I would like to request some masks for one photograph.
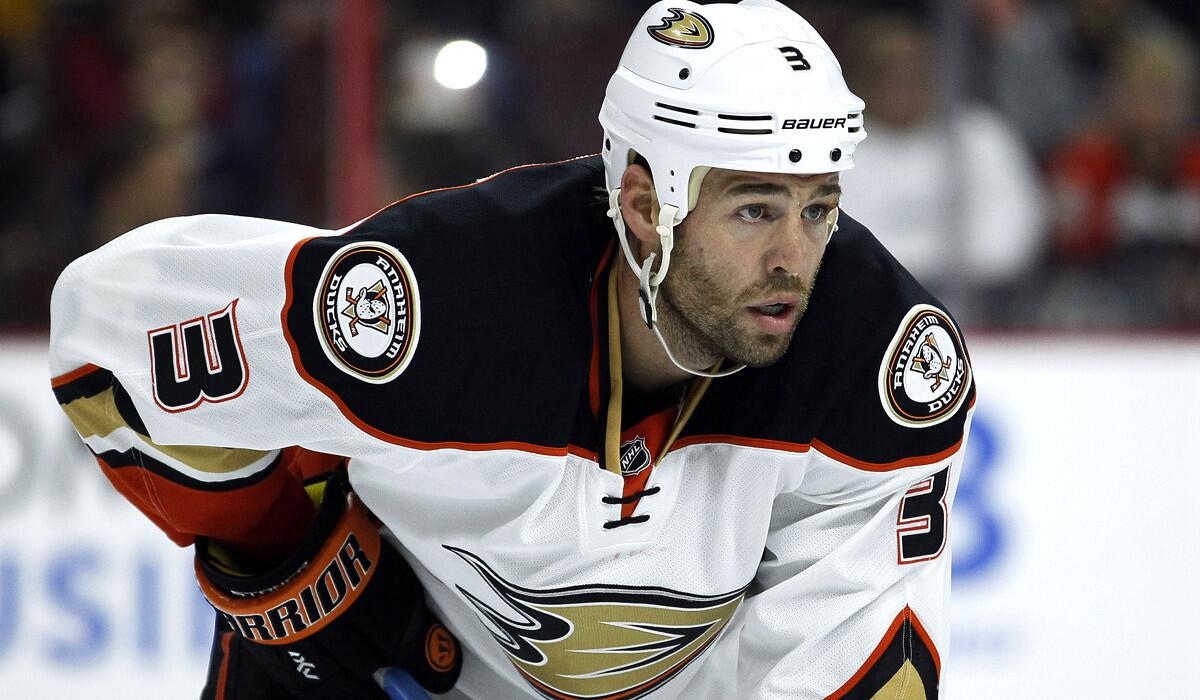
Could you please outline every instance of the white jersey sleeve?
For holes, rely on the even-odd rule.
[[[948,642],[950,570],[949,524],[969,421],[968,417],[963,440],[951,454],[935,455],[931,462],[872,473],[814,449],[807,474],[798,486],[776,497],[762,563],[746,604],[738,641],[738,697],[766,700],[836,698],[924,698],[938,689],[942,658]]]
[[[336,233],[283,222],[221,215],[204,215],[163,220],[138,228],[72,263],[61,275],[52,297],[50,360],[52,376],[62,377],[89,366],[103,367],[123,387],[150,435],[161,445],[211,445],[263,449],[316,444],[356,434],[334,405],[298,375],[280,320],[286,297],[285,270],[291,252],[302,239]]]

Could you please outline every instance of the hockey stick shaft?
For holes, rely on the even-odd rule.
[[[414,680],[410,674],[398,667],[388,667],[378,670],[374,675],[375,680],[388,695],[391,700],[432,700],[426,690]]]

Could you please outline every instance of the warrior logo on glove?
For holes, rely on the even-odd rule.
[[[300,577],[272,593],[251,597],[238,597],[210,584],[197,562],[197,578],[206,597],[231,626],[247,639],[266,644],[288,644],[316,633],[355,600],[374,574],[375,564],[379,559],[381,543],[377,528],[361,510],[349,509],[345,516],[347,523],[344,537],[326,543]]]
[[[214,645],[206,699],[259,700],[266,698],[299,697],[323,700],[381,697],[376,674],[404,682],[413,681],[433,693],[444,693],[456,683],[463,662],[456,640],[425,605],[423,590],[411,569],[380,535],[378,522],[353,494],[345,472],[337,471],[306,486],[310,496],[320,504],[306,534],[287,558],[262,573],[243,574],[239,553],[209,538],[196,538],[196,573],[202,592],[218,612],[218,641]]]

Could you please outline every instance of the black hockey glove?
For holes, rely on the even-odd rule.
[[[343,472],[337,472],[323,483],[323,496],[309,533],[289,558],[264,574],[238,575],[230,558],[218,542],[197,538],[195,570],[201,590],[217,612],[217,635],[203,699],[260,700],[299,698],[316,700],[387,699],[372,675],[383,667],[401,667],[429,692],[444,693],[452,687],[462,667],[457,641],[426,607],[422,586],[403,558],[380,536],[378,524],[356,498]]]

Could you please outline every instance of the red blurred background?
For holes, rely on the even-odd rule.
[[[362,0],[211,1],[7,0],[0,6],[0,293],[0,333],[46,328],[50,285],[65,263],[121,233],[153,219],[200,212],[223,212],[340,227],[410,192],[466,182],[517,163],[553,160],[596,151],[598,106],[627,34],[647,3],[628,0],[494,0],[488,3]],[[917,276],[942,295],[969,328],[1194,330],[1200,327],[1200,152],[1195,109],[1198,6],[1164,0],[938,0],[898,2],[791,2],[826,36],[843,63],[850,87],[866,99],[869,137],[860,149],[860,167],[846,176],[845,211],[867,223]],[[470,88],[444,88],[432,77],[436,53],[454,39],[469,39],[487,51],[487,72]]]

